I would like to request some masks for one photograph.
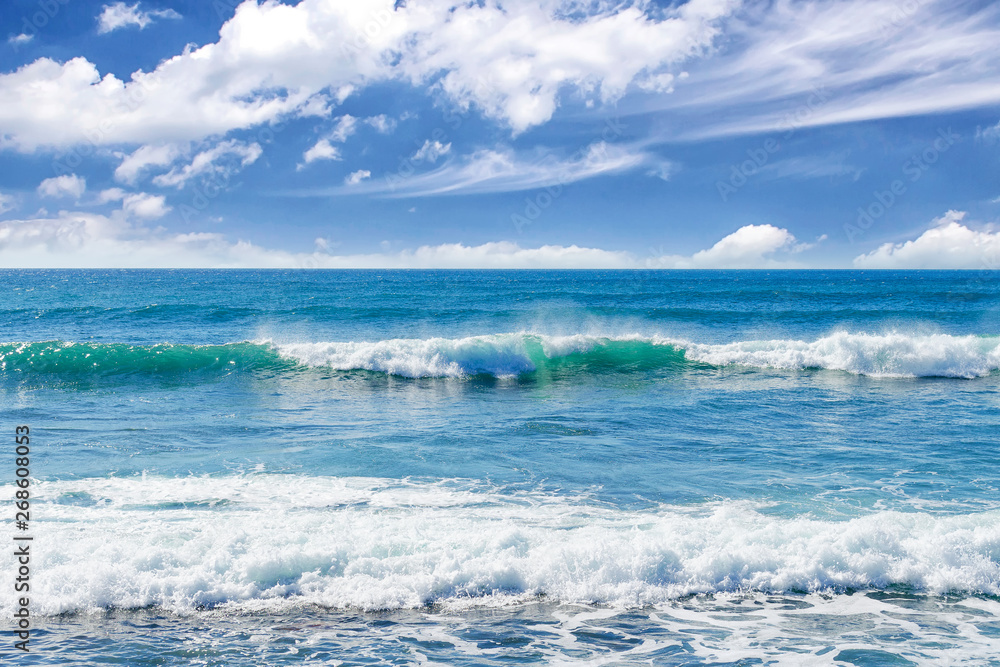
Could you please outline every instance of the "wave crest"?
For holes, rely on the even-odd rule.
[[[801,370],[833,370],[874,377],[934,377],[973,378],[986,376],[1000,369],[1000,336],[911,335],[897,332],[881,334],[839,332],[814,340],[756,340],[719,344],[708,344],[656,336],[546,335],[522,332],[454,338],[396,339],[372,341],[274,343],[263,341],[208,345],[161,344],[144,346],[119,343],[68,343],[59,341],[0,344],[0,375],[11,377],[27,374],[64,374],[85,377],[127,375],[164,375],[269,371],[293,372],[298,368],[318,368],[339,371],[366,371],[413,378],[456,378],[480,375],[507,378],[533,373],[569,373],[587,374],[682,370],[696,365]]]

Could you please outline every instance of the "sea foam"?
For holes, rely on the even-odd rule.
[[[145,477],[35,483],[33,500],[39,517],[33,523],[33,609],[43,613],[156,606],[182,613],[204,605],[248,605],[275,609],[301,604],[364,609],[416,608],[429,604],[509,604],[542,596],[553,602],[606,604],[630,609],[697,593],[748,592],[842,592],[900,585],[930,593],[1000,594],[1000,511],[950,515],[881,511],[840,521],[770,515],[763,506],[726,500],[695,507],[662,505],[645,510],[623,510],[590,499],[540,491],[513,493],[457,481],[428,482],[261,474],[252,476],[167,478]],[[0,593],[3,604],[12,605],[12,588]]]
[[[283,344],[274,346],[281,356],[313,367],[327,367],[338,370],[369,370],[410,377],[456,377],[479,374],[511,376],[566,362],[588,363],[600,358],[602,370],[626,370],[638,362],[670,364],[677,360],[663,353],[665,347],[678,352],[687,360],[719,367],[734,366],[795,370],[828,369],[875,377],[942,377],[971,378],[985,376],[1000,368],[1000,336],[911,335],[899,333],[874,334],[839,332],[812,341],[792,340],[757,340],[718,344],[708,344],[659,336],[605,336],[593,335],[549,336],[531,333],[500,334],[454,339],[441,338],[388,340],[372,342],[333,342]]]
[[[838,332],[811,342],[792,340],[749,341],[718,345],[683,343],[687,358],[719,366],[736,365],[788,369],[829,369],[876,377],[946,377],[969,378],[984,376],[1000,368],[1000,336],[907,335],[899,333],[873,334]]]

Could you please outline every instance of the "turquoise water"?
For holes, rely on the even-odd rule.
[[[1000,286],[991,272],[239,271],[0,271],[0,393],[7,430],[23,423],[32,427],[33,651],[23,664],[665,664],[1000,664],[1000,479],[996,454],[1000,423]],[[13,462],[2,493],[13,501]],[[4,584],[2,602],[12,610],[14,593]]]

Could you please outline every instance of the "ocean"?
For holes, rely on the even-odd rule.
[[[2,494],[8,545],[0,562],[0,599],[7,619],[0,652],[10,664],[37,665],[512,665],[1000,665],[1000,275],[994,272],[790,271],[249,271],[7,270],[0,272],[0,398],[7,441]],[[15,544],[30,543],[30,653],[16,648]],[[30,427],[30,475],[16,473],[15,427]],[[29,479],[31,521],[18,530],[14,514],[18,479]]]

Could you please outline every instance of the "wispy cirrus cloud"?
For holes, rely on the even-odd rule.
[[[667,113],[676,120],[662,131],[665,138],[690,140],[967,109],[1000,104],[1000,7],[994,3],[957,3],[946,0],[844,0],[837,2],[802,2],[795,0],[779,0],[773,3],[745,4],[726,25],[727,44],[710,57],[689,64],[688,75],[673,94],[631,99],[629,111]]]
[[[392,197],[415,197],[509,192],[567,184],[601,175],[626,172],[648,163],[653,159],[647,153],[622,146],[596,142],[572,156],[560,159],[551,153],[519,154],[507,148],[481,150],[460,158],[454,158],[434,169],[419,174],[405,175],[393,172],[359,186],[348,188],[331,188],[301,191],[293,193],[301,196],[321,196],[351,194],[365,194]],[[438,156],[446,152],[443,146],[437,147],[426,146],[417,151],[428,162],[432,152]]]

